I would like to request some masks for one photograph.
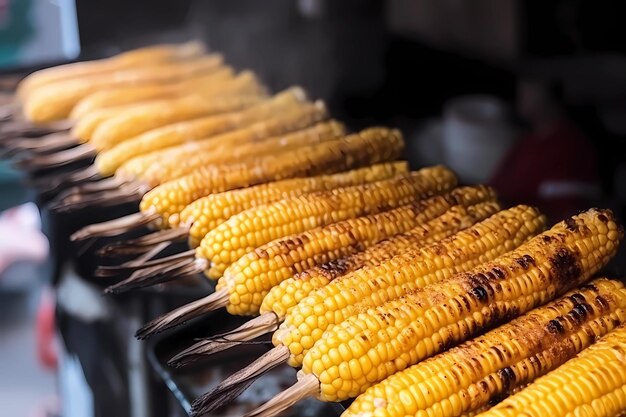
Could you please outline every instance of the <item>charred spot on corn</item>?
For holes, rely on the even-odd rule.
[[[579,263],[580,254],[568,248],[562,247],[549,259],[552,267],[552,272],[560,283],[565,284],[574,280],[580,276],[582,269]]]

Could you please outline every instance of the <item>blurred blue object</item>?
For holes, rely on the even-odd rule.
[[[80,52],[80,45],[75,0],[5,0],[0,3],[0,68],[11,69],[32,67],[76,59]]]

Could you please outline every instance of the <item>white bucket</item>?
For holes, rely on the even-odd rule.
[[[443,154],[446,164],[457,173],[462,183],[480,183],[488,180],[503,156],[513,143],[515,139],[514,131],[508,122],[508,113],[506,105],[500,100],[492,96],[480,95],[458,97],[449,101],[444,107],[443,140]]]

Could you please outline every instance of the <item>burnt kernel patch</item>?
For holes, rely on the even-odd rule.
[[[601,214],[598,215],[598,219],[602,222],[604,223],[608,223],[609,220],[606,215],[605,215],[601,213]]]
[[[488,297],[488,294],[484,287],[479,286],[475,286],[471,291],[472,295],[477,299],[482,302],[486,301]]]
[[[514,385],[516,381],[516,377],[514,371],[509,366],[504,368],[497,371],[497,375],[500,379],[502,383],[504,390],[507,391]]]
[[[579,303],[581,304],[576,304],[568,314],[576,324],[582,323],[587,316],[594,313],[592,308],[589,304],[583,303]]]
[[[598,288],[593,284],[587,284],[580,287],[579,288],[580,290],[585,291],[589,291],[598,292]]]
[[[608,300],[604,297],[599,295],[597,296],[596,296],[595,300],[601,307],[604,311],[605,311],[609,310],[610,306]]]
[[[552,237],[548,235],[545,235],[541,236],[542,241],[546,243],[550,243],[552,241]]]
[[[577,261],[577,255],[567,248],[560,248],[549,260],[552,266],[552,271],[556,280],[558,280],[561,285],[565,285],[575,283],[575,280],[579,278],[582,272],[581,268]]]
[[[498,267],[494,267],[492,270],[493,274],[498,278],[500,279],[504,279],[506,275],[504,271],[500,268]]]
[[[485,393],[488,393],[489,391],[489,387],[486,381],[479,381],[478,385],[480,390]]]
[[[585,303],[586,301],[585,297],[581,294],[579,293],[575,293],[570,296],[570,298],[574,303],[575,304]]]
[[[256,254],[259,258],[263,259],[267,259],[269,258],[269,254],[265,249],[261,249],[257,248],[255,251]]]
[[[573,232],[574,232],[578,230],[578,226],[575,220],[571,217],[564,221],[567,229]]]
[[[519,264],[523,269],[527,270],[530,266],[534,266],[535,265],[535,261],[533,257],[529,255],[525,255],[520,258],[518,258],[515,260],[517,264]]]
[[[565,330],[563,326],[559,320],[555,319],[554,320],[550,320],[550,321],[547,326],[547,330],[549,333],[556,334],[560,334],[564,333]]]

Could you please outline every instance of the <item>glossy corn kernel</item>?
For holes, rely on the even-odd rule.
[[[453,173],[445,168],[439,166],[425,169],[390,179],[367,184],[341,188],[284,199],[274,203],[247,210],[234,216],[211,231],[205,236],[196,251],[198,257],[209,260],[211,265],[206,274],[212,278],[219,278],[227,267],[248,252],[275,239],[291,235],[346,219],[354,218],[396,207],[427,196],[444,192],[456,185],[456,179]]]
[[[443,417],[455,417],[481,408],[519,387],[556,368],[601,337],[607,334],[626,320],[626,290],[621,282],[604,279],[598,279],[588,285],[572,291],[560,299],[538,308],[486,334],[395,374],[361,394],[344,413],[343,417],[365,417],[420,416],[437,415]],[[557,412],[545,415],[564,415]]]
[[[273,312],[280,320],[303,299],[309,295],[315,290],[324,286],[333,280],[364,267],[377,265],[390,259],[408,250],[429,245],[450,236],[459,231],[487,218],[497,212],[501,208],[497,202],[488,200],[496,197],[485,195],[486,202],[467,207],[460,205],[452,206],[445,212],[438,217],[432,219],[425,217],[421,219],[416,218],[416,223],[424,223],[407,232],[396,235],[358,253],[336,260],[312,267],[283,281],[278,285],[272,288],[264,298],[259,313]],[[443,196],[437,196],[423,202],[444,209],[448,208],[451,201]],[[452,194],[472,189],[468,187],[454,190]]]
[[[320,381],[320,398],[333,401],[354,397],[376,383],[420,361],[469,338],[487,327],[512,318],[548,301],[587,280],[613,257],[623,234],[610,211],[593,209],[573,217],[557,225],[518,248],[500,257],[445,281],[411,292],[404,296],[370,309],[365,308],[324,333],[323,337],[308,351],[303,361],[302,372],[314,374]],[[345,292],[343,297],[324,300],[324,303],[339,303],[356,294]],[[301,333],[307,334],[307,326],[301,326]],[[299,350],[305,348],[301,342]]]
[[[303,147],[297,152],[287,151],[265,156],[245,163],[207,167],[179,179],[165,183],[145,194],[140,204],[141,211],[145,213],[158,212],[163,218],[164,224],[168,224],[170,216],[179,214],[187,205],[200,198],[210,194],[282,179],[338,172],[396,159],[403,148],[404,142],[398,131],[381,128],[371,128],[357,134],[315,145]]]
[[[407,291],[445,280],[460,272],[464,271],[493,259],[514,249],[544,229],[545,219],[536,209],[526,206],[518,206],[497,213],[486,220],[459,232],[433,245],[406,252],[376,266],[363,268],[334,281],[315,291],[299,303],[286,317],[273,339],[275,344],[282,343],[289,347],[292,354],[290,361],[293,367],[301,364],[304,355],[329,327],[342,321],[358,312],[360,308],[372,307],[400,297]],[[302,339],[303,332],[312,335],[312,340],[303,344]]]
[[[180,215],[180,223],[191,225],[189,232],[189,242],[191,247],[197,247],[201,240],[207,233],[232,216],[250,208],[277,201],[282,199],[316,191],[330,190],[336,188],[372,182],[392,177],[399,174],[408,172],[408,164],[402,161],[374,165],[336,174],[289,179],[210,195],[197,200],[185,208]]]

